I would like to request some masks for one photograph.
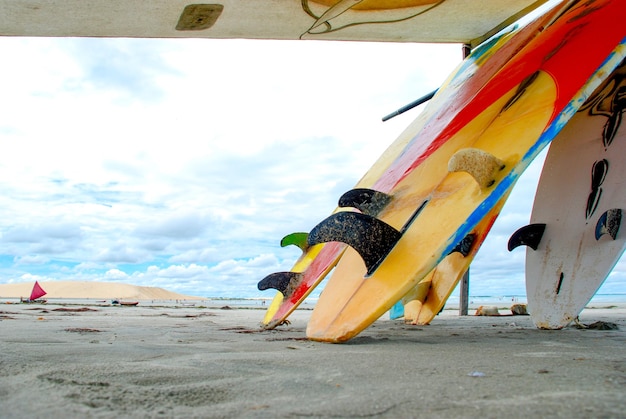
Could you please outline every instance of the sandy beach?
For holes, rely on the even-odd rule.
[[[136,418],[325,417],[427,417],[431,418],[562,417],[566,418],[623,417],[626,410],[626,307],[585,309],[580,318],[584,324],[600,321],[617,323],[619,330],[582,330],[571,326],[559,331],[536,330],[528,316],[459,317],[457,310],[445,310],[428,326],[408,326],[401,320],[381,319],[352,341],[340,345],[311,342],[305,339],[305,329],[311,310],[297,310],[290,319],[292,323],[272,331],[261,331],[258,325],[265,311],[257,309],[227,309],[196,307],[132,307],[43,304],[0,304],[0,397],[2,418]]]

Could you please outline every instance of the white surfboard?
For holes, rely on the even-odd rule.
[[[622,123],[623,113],[626,109],[626,61],[622,63],[612,74],[591,96],[551,144],[539,182],[529,226],[523,227],[514,234],[509,242],[509,251],[521,244],[527,245],[526,264],[526,287],[529,311],[536,326],[543,329],[561,329],[577,317],[610,273],[624,251],[626,244],[626,227],[620,227],[622,218],[626,218],[626,125]]]

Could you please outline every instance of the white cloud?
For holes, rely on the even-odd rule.
[[[0,282],[65,279],[106,280],[158,286],[189,294],[212,296],[273,296],[255,289],[258,281],[271,272],[288,270],[299,255],[299,249],[279,247],[280,238],[294,231],[307,231],[333,210],[340,195],[352,187],[375,160],[420,111],[414,110],[382,124],[383,116],[438,87],[461,59],[459,45],[437,45],[223,40],[56,39],[0,38],[0,54],[6,58],[0,68],[0,145]],[[519,184],[472,267],[472,290],[503,293],[523,287],[523,252],[506,252],[507,237],[528,220],[539,165]],[[621,261],[609,281],[613,290],[626,269]]]
[[[26,256],[16,257],[14,261],[16,265],[44,264],[47,263],[51,260],[49,258],[42,255],[24,255]]]

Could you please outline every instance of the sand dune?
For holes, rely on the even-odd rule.
[[[49,282],[40,282],[40,284],[47,294],[44,298],[70,298],[103,299],[162,300],[195,300],[204,299],[203,297],[191,296],[179,294],[159,287],[149,287],[126,284],[106,282],[74,281],[53,281]],[[0,284],[0,298],[28,298],[32,289],[34,282],[27,282],[15,284]]]

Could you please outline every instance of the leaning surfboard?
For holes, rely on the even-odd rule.
[[[262,327],[266,329],[272,329],[283,323],[292,312],[300,305],[335,266],[347,247],[340,243],[329,243],[312,246],[307,245],[307,233],[298,232],[284,237],[281,241],[281,246],[295,245],[301,249],[302,253],[290,271],[272,273],[258,282],[258,290],[275,289],[277,292],[262,321]],[[413,136],[414,132],[420,129],[432,114],[426,109],[399,137],[381,156],[355,186],[355,190],[361,190],[357,197],[351,197],[359,200],[362,211],[374,216],[386,204],[387,198],[376,194],[370,194],[367,188],[386,173],[387,168],[402,152]],[[351,210],[340,203],[333,213]]]
[[[427,156],[405,153],[399,161],[397,169],[401,174],[389,188],[395,199],[376,217],[351,213],[335,214],[316,226],[309,235],[308,244],[339,241],[350,245],[319,299],[307,328],[307,336],[313,340],[341,342],[352,338],[383,314],[427,275],[484,217],[504,195],[534,158],[554,137],[591,93],[621,61],[626,30],[621,23],[626,15],[626,7],[611,1],[577,2],[516,54],[474,98],[471,104],[459,113],[458,117],[435,134],[446,142]],[[590,38],[594,40],[594,48],[588,48]]]
[[[402,174],[407,163],[406,156],[422,156],[409,162],[417,164],[416,160],[424,159],[435,150],[443,145],[447,139],[436,135],[446,123],[458,124],[457,120],[460,114],[473,116],[465,110],[476,95],[488,82],[522,47],[539,34],[544,26],[559,13],[558,9],[553,9],[522,28],[514,25],[507,29],[476,49],[472,53],[447,80],[426,108],[386,151],[358,183],[354,190],[341,199],[335,213],[343,211],[353,211],[352,206],[373,217],[396,198],[384,195]],[[303,253],[290,272],[276,272],[262,279],[258,285],[260,290],[273,288],[279,291],[269,308],[263,321],[264,327],[270,329],[283,322],[289,315],[313,290],[335,266],[346,248],[345,244],[336,242],[312,245],[300,242]]]
[[[521,244],[527,245],[526,262],[526,287],[529,312],[536,326],[543,329],[561,329],[577,317],[605,280],[626,248],[626,230],[621,226],[626,204],[626,129],[622,124],[622,115],[626,108],[626,63],[622,63],[592,95],[552,142],[540,178],[529,225],[518,230],[509,241],[510,250]]]
[[[432,271],[413,289],[398,302],[402,305],[402,313],[405,323],[416,325],[425,325],[430,323],[433,319],[443,308],[448,298],[470,265],[488,234],[501,211],[512,189],[512,186],[507,193],[461,242],[457,247],[438,264],[436,268]]]

